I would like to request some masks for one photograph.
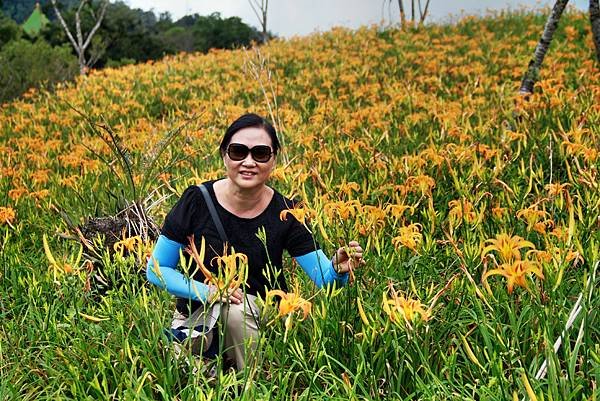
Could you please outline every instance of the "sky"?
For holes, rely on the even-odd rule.
[[[268,30],[280,37],[288,38],[328,30],[335,26],[342,26],[355,29],[363,25],[396,23],[399,19],[398,0],[271,0],[268,5],[267,24]],[[238,16],[248,24],[259,28],[259,21],[252,9],[248,0],[124,0],[131,7],[152,10],[156,13],[169,12],[175,20],[185,15],[196,13],[204,16],[218,11],[222,17]],[[426,22],[443,22],[452,21],[462,14],[481,14],[489,10],[536,8],[553,5],[555,1],[536,0],[430,0],[429,12]],[[588,0],[575,0],[568,3],[582,10],[587,10]],[[404,1],[406,9],[411,1]],[[420,2],[425,5],[426,0]]]

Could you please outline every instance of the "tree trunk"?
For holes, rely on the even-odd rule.
[[[401,28],[404,29],[406,25],[406,17],[403,5],[403,0],[398,0],[399,8],[400,12],[400,16]]]
[[[268,4],[268,0],[261,0],[260,3],[256,0],[248,0],[249,3],[252,9],[255,14],[261,25],[262,30],[261,35],[263,44],[266,43],[268,38],[267,33],[267,18]]]
[[[57,6],[56,0],[51,0],[55,12],[68,38],[78,55],[78,60],[80,72],[81,75],[86,75],[88,68],[92,65],[91,60],[86,60],[85,55],[85,51],[90,44],[93,36],[99,28],[107,9],[109,1],[105,0],[102,5],[101,11],[92,29],[88,34],[85,40],[81,28],[81,21],[80,14],[84,6],[89,0],[81,0],[75,14],[75,37],[71,32]]]
[[[268,38],[267,35],[267,14],[268,4],[268,0],[266,0],[264,6],[262,16],[263,14],[263,21],[262,19],[263,25],[262,23],[263,33],[262,31],[263,39],[263,43],[266,43]]]
[[[423,25],[425,20],[428,13],[429,3],[430,5],[430,0],[427,0],[425,4],[424,10],[421,14],[420,18],[419,25]]]
[[[557,0],[545,25],[542,36],[535,50],[534,55],[523,78],[519,92],[524,95],[533,93],[533,88],[535,83],[539,77],[539,71],[546,53],[547,53],[549,47],[561,16],[569,0]]]
[[[590,20],[592,32],[593,40],[595,47],[598,63],[600,63],[600,11],[599,0],[590,0],[589,8]]]

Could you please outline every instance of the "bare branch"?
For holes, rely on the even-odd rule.
[[[403,0],[398,0],[398,1],[400,12],[401,28],[404,29],[406,25],[406,17],[403,2]]]
[[[105,15],[108,4],[108,0],[104,0],[106,1],[103,3],[101,11],[96,23],[88,35],[86,41],[83,45],[83,49],[85,50],[89,45],[92,37],[96,32],[98,30]]]
[[[248,0],[249,3],[258,20],[260,21],[261,19],[260,15],[257,10],[256,7],[261,7],[257,4],[255,4],[255,0]]]
[[[87,0],[82,0],[75,14],[75,17],[76,31],[78,47],[81,49],[81,53],[83,53],[85,49],[84,50],[82,46],[83,42],[83,36],[81,30],[81,24],[80,13],[83,7]]]
[[[267,40],[267,18],[268,4],[268,0],[261,0],[260,3],[256,0],[248,0],[249,3],[262,28],[262,40],[265,44]]]
[[[430,4],[430,0],[427,0],[425,4],[424,10],[422,14],[421,15],[420,22],[419,20],[419,25],[422,25],[424,22],[427,16],[428,12],[429,4]]]
[[[51,0],[55,13],[61,24],[67,36],[78,53],[79,55],[79,47],[77,43],[71,33],[66,23],[57,7],[56,0]]]
[[[95,24],[84,40],[84,35],[81,26],[81,13],[87,3],[88,4],[89,0],[81,0],[75,14],[75,19],[76,39],[72,34],[57,6],[56,0],[51,0],[55,12],[65,32],[78,55],[78,61],[80,69],[80,72],[83,76],[86,72],[87,68],[94,64],[97,60],[99,56],[98,54],[92,56],[86,61],[85,52],[91,42],[92,38],[100,26],[105,15],[110,0],[103,0],[100,12],[95,22]],[[92,16],[96,15],[95,14],[92,9]],[[90,8],[93,6],[89,3]]]

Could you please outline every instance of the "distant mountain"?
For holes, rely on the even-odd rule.
[[[35,4],[39,2],[43,13],[53,20],[55,17],[50,0],[0,0],[0,8],[3,13],[14,20],[18,23],[21,24],[31,15],[35,8]],[[79,0],[57,0],[63,9],[68,9],[79,3]]]

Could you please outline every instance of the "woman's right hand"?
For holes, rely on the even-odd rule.
[[[210,303],[218,299],[219,302],[224,303],[241,304],[243,301],[243,292],[239,288],[234,290],[228,288],[227,292],[223,291],[220,294],[216,286],[212,285],[209,285],[209,297]]]

